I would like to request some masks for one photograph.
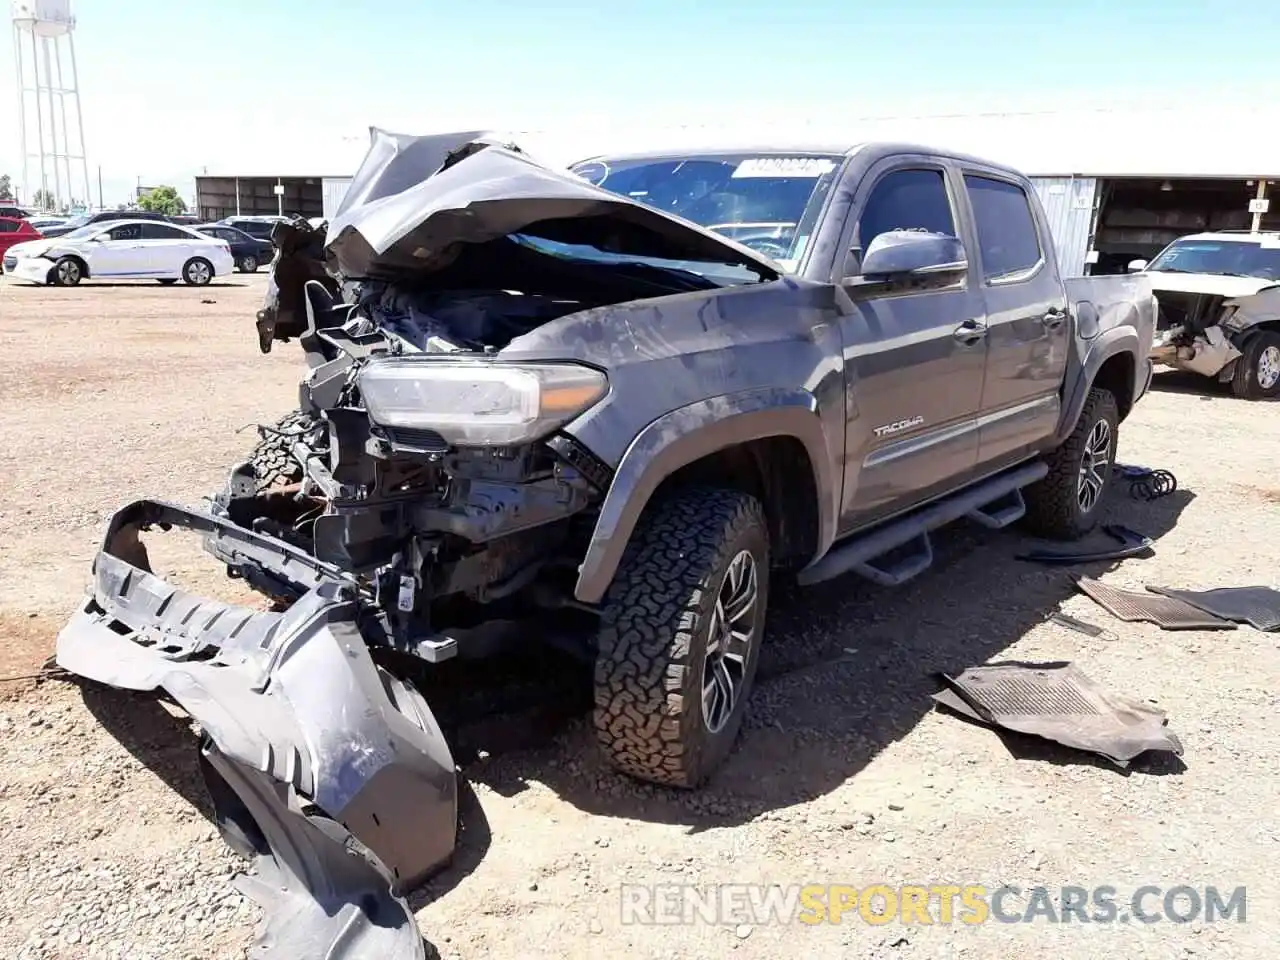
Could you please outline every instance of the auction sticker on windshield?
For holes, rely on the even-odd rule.
[[[784,177],[817,178],[833,171],[836,165],[834,161],[828,158],[814,158],[763,157],[746,159],[740,162],[732,174],[732,178],[769,178]]]

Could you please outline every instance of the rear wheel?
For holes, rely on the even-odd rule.
[[[187,285],[202,286],[210,283],[214,275],[212,264],[206,259],[198,257],[187,261],[182,270],[182,278]]]
[[[1269,330],[1263,330],[1256,333],[1246,343],[1242,355],[1237,361],[1231,384],[1234,395],[1242,399],[1267,399],[1280,395],[1280,334]]]
[[[600,745],[611,762],[622,771],[643,780],[679,787],[695,787],[708,778],[728,756],[741,726],[759,657],[769,588],[769,537],[761,505],[753,496],[727,489],[690,489],[654,505],[636,530],[605,601],[595,673],[594,723]]]
[[[1024,524],[1032,532],[1045,537],[1064,540],[1079,539],[1094,529],[1102,514],[1114,469],[1119,420],[1118,406],[1114,395],[1109,390],[1094,388],[1089,393],[1077,424],[1068,439],[1046,458],[1050,468],[1048,476],[1023,490],[1027,508]]]
[[[56,262],[50,274],[52,283],[59,286],[75,286],[79,284],[84,274],[83,266],[77,258],[65,255]]]
[[[239,264],[239,268],[242,272],[249,273],[253,273],[257,271],[259,265],[256,257],[252,255],[247,255],[242,257]]]

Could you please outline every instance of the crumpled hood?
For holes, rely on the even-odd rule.
[[[329,228],[325,244],[332,269],[349,278],[427,271],[450,264],[460,243],[484,243],[533,227],[538,236],[565,243],[588,244],[609,252],[666,259],[728,263],[747,267],[770,280],[782,275],[782,266],[727,238],[595,186],[569,172],[549,169],[511,145],[502,145],[496,138],[464,133],[424,137],[395,134],[372,127],[372,144]]]
[[[1161,291],[1206,294],[1214,294],[1226,297],[1239,297],[1252,295],[1263,289],[1276,285],[1276,281],[1252,277],[1240,277],[1209,274],[1189,274],[1155,271],[1143,271],[1143,275],[1150,278],[1153,290],[1158,296]]]

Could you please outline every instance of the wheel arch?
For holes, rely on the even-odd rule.
[[[50,269],[48,278],[52,279],[58,261],[65,259],[70,259],[75,261],[79,265],[81,273],[80,280],[89,279],[91,276],[91,271],[87,260],[80,254],[73,252],[59,254]]]
[[[576,582],[575,597],[586,604],[599,602],[614,577],[626,547],[646,507],[661,493],[691,485],[715,484],[742,490],[760,498],[781,559],[801,565],[820,557],[834,539],[840,484],[837,465],[829,453],[815,397],[804,390],[768,390],[706,399],[669,412],[642,429],[624,453],[601,508]]]
[[[1136,331],[1128,326],[1107,331],[1090,344],[1087,354],[1074,375],[1065,386],[1060,420],[1055,437],[1055,444],[1060,444],[1071,434],[1084,407],[1090,390],[1095,387],[1107,389],[1115,395],[1120,412],[1120,420],[1124,420],[1132,409],[1137,394],[1139,365],[1144,358]]]

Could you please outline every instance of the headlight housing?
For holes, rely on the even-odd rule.
[[[432,430],[451,445],[495,447],[517,445],[538,440],[598,402],[608,391],[608,379],[596,369],[576,364],[521,364],[414,357],[372,359],[358,375],[357,383],[371,422],[390,429]]]

